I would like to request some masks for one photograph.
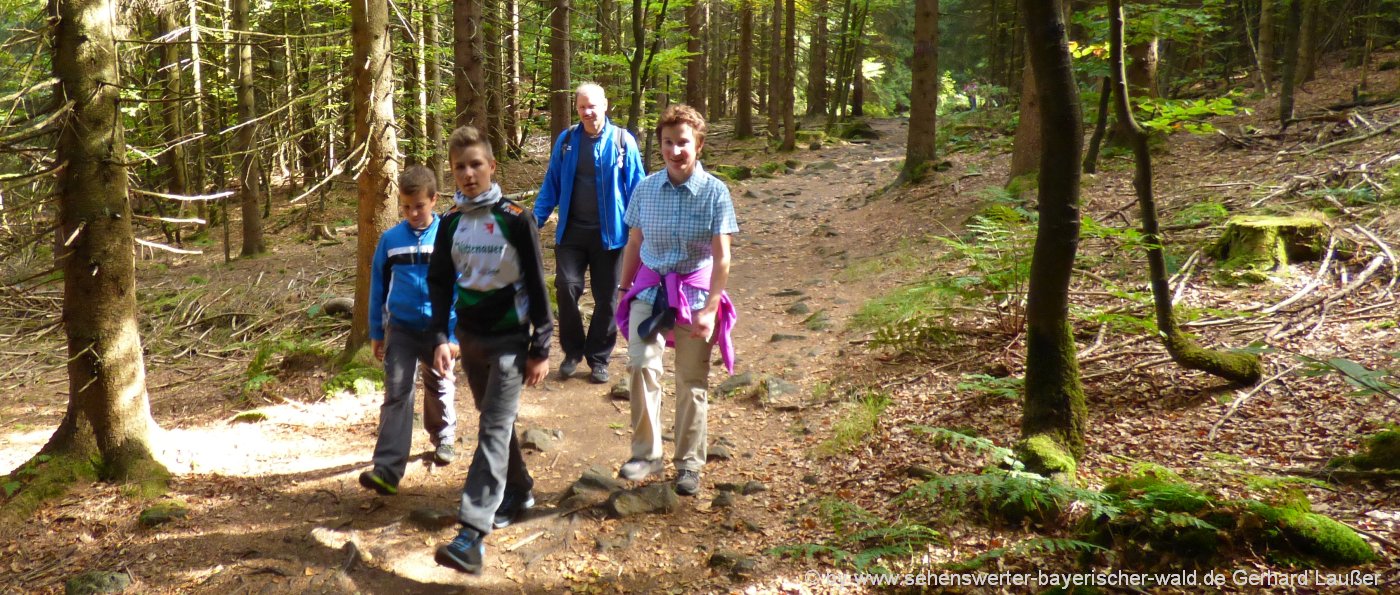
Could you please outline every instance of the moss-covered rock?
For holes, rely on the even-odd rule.
[[[1074,483],[1077,465],[1073,456],[1053,439],[1045,435],[1037,435],[1017,443],[1015,450],[1017,456],[1024,464],[1027,470],[1051,479],[1065,483]]]
[[[1400,471],[1400,430],[1390,429],[1377,434],[1368,439],[1366,451],[1349,458],[1348,462],[1353,466],[1359,469],[1368,470],[1372,469],[1379,470]]]
[[[1322,515],[1292,507],[1276,507],[1254,501],[1245,501],[1243,505],[1244,512],[1260,519],[1261,532],[1272,548],[1286,549],[1330,565],[1354,565],[1373,561],[1376,556],[1371,546],[1349,527]],[[1247,526],[1253,524],[1246,521],[1243,525]]]
[[[856,121],[846,122],[838,126],[837,133],[838,137],[849,140],[854,139],[875,140],[880,138],[879,134],[867,120],[854,120]]]
[[[753,170],[745,166],[718,165],[707,166],[707,171],[718,176],[735,181],[741,181],[750,179],[753,175]]]

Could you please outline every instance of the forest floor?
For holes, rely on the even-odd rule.
[[[666,513],[610,519],[594,501],[563,498],[591,467],[610,477],[628,454],[628,403],[609,398],[610,387],[551,377],[525,394],[517,428],[561,431],[556,446],[526,452],[539,504],[524,520],[489,536],[487,569],[479,577],[460,574],[434,564],[432,550],[452,537],[453,528],[421,528],[411,515],[454,510],[475,436],[475,413],[464,391],[458,397],[459,462],[438,468],[416,455],[397,497],[377,497],[356,483],[374,447],[380,393],[323,395],[324,361],[272,356],[263,388],[244,392],[256,349],[303,341],[338,346],[349,321],[317,314],[325,299],[353,293],[353,190],[338,188],[324,211],[281,207],[269,222],[271,254],[225,264],[216,243],[197,256],[146,253],[138,266],[148,383],[162,461],[176,474],[168,498],[188,508],[188,516],[148,530],[137,519],[150,503],[127,498],[120,486],[91,483],[41,507],[24,522],[0,528],[0,593],[60,592],[66,579],[85,570],[126,571],[142,593],[717,592],[862,592],[825,574],[839,568],[829,556],[786,558],[769,553],[776,546],[838,543],[842,533],[822,504],[844,500],[891,522],[913,513],[892,499],[922,481],[913,476],[976,471],[984,459],[921,435],[913,426],[959,428],[1008,446],[1018,435],[1021,403],[995,379],[1022,376],[1025,352],[1016,299],[970,303],[945,318],[952,337],[911,353],[880,348],[861,307],[920,280],[983,277],[1028,260],[1029,236],[1010,230],[1002,262],[957,249],[969,218],[994,203],[1007,205],[1008,124],[967,118],[952,134],[947,163],[923,185],[888,190],[904,152],[905,120],[872,120],[877,139],[776,155],[756,141],[737,142],[720,126],[702,156],[708,167],[796,161],[774,175],[731,183],[740,223],[729,287],[739,310],[737,371],[752,384],[712,397],[709,433],[732,454],[705,467],[701,493]],[[1305,151],[1400,119],[1396,104],[1346,121],[1307,120],[1277,135],[1272,98],[1246,101],[1254,113],[1214,119],[1223,135],[1172,134],[1156,156],[1157,191],[1185,307],[1196,313],[1187,327],[1207,346],[1244,347],[1278,327],[1264,376],[1286,373],[1253,393],[1171,365],[1149,333],[1122,320],[1150,318],[1140,251],[1126,248],[1121,232],[1084,238],[1073,298],[1090,419],[1081,477],[1090,488],[1144,460],[1233,496],[1251,493],[1253,477],[1279,478],[1355,451],[1365,437],[1400,419],[1400,406],[1379,396],[1357,397],[1337,375],[1302,376],[1291,354],[1348,358],[1371,368],[1399,368],[1393,260],[1360,287],[1316,313],[1259,313],[1319,277],[1318,296],[1344,288],[1379,251],[1357,233],[1359,256],[1320,273],[1318,263],[1299,263],[1264,285],[1238,287],[1213,282],[1209,258],[1183,265],[1220,230],[1219,219],[1192,220],[1193,205],[1209,201],[1233,211],[1327,210],[1338,233],[1360,224],[1392,246],[1400,245],[1400,211],[1326,189],[1365,183],[1359,164],[1376,173],[1394,167],[1400,139],[1394,132],[1311,154]],[[26,294],[26,315],[5,314],[8,342],[0,358],[0,470],[14,469],[39,450],[63,414],[67,392],[56,283]],[[1393,483],[1297,483],[1318,510],[1361,530],[1383,559],[1360,570],[1394,583],[1400,570],[1400,492]],[[942,534],[911,567],[930,571],[1026,540],[1034,527],[986,525],[953,507],[920,517]],[[1131,157],[1112,151],[1084,182],[1083,213],[1110,229],[1136,226]],[[1353,72],[1333,66],[1299,92],[1299,115],[1347,100]],[[543,162],[503,163],[500,178],[507,194],[536,188]],[[1008,555],[991,563],[996,572],[1068,571],[1041,558]],[[336,240],[312,240],[302,223],[308,217],[339,230]],[[1253,572],[1284,568],[1256,554],[1232,562]],[[1372,74],[1372,88],[1397,89],[1395,70]],[[615,380],[625,375],[625,344],[619,344],[610,369]],[[877,393],[888,404],[857,424]],[[39,267],[42,263],[9,262],[4,273]],[[427,436],[417,432],[414,452],[428,452]],[[715,365],[712,387],[730,379]],[[234,419],[250,409],[262,418]]]

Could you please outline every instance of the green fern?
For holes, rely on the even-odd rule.
[[[957,572],[966,572],[980,569],[990,561],[1009,556],[1054,555],[1065,553],[1085,554],[1106,551],[1104,547],[1080,540],[1060,538],[1033,537],[1004,548],[995,548],[962,562],[949,563],[946,569]]]

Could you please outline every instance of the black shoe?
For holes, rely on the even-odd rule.
[[[592,368],[589,380],[591,383],[598,384],[604,384],[608,382],[610,378],[609,371],[605,365],[601,365]]]
[[[583,358],[574,358],[566,356],[559,368],[559,374],[561,379],[568,379],[575,373]]]
[[[386,496],[397,494],[397,487],[378,475],[377,472],[371,470],[361,473],[359,477],[359,483],[364,487]]]
[[[526,490],[522,496],[516,492],[507,491],[501,504],[496,511],[493,521],[493,527],[497,529],[505,528],[514,522],[523,513],[533,507],[536,503],[532,491]]]
[[[449,543],[440,547],[436,550],[434,558],[437,563],[467,573],[479,573],[484,563],[484,549],[483,536],[473,529],[462,528],[457,536]]]

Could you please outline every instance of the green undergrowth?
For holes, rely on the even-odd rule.
[[[366,343],[353,353],[343,353],[337,362],[335,374],[322,385],[326,396],[331,396],[343,391],[361,395],[383,390],[385,377],[382,364],[375,359],[370,345]]]
[[[1030,536],[940,567],[954,572],[978,569],[1007,556],[1033,557],[1066,569],[1115,568],[1150,570],[1228,567],[1235,560],[1262,555],[1272,564],[1306,568],[1353,566],[1376,560],[1376,552],[1352,528],[1315,512],[1302,488],[1317,482],[1295,478],[1254,477],[1230,469],[1242,464],[1229,454],[1212,458],[1213,475],[1206,485],[1231,484],[1228,493],[1241,494],[1237,481],[1243,474],[1248,486],[1240,496],[1200,487],[1166,467],[1137,461],[1123,474],[1106,477],[1101,491],[1082,487],[1069,474],[1059,481],[1029,471],[1021,458],[1028,449],[1023,444],[1014,450],[968,432],[914,425],[910,429],[927,437],[931,450],[963,454],[978,472],[926,476],[890,502],[888,511],[876,512],[828,496],[796,512],[829,531],[830,538],[820,543],[787,545],[768,550],[773,555],[814,559],[858,572],[885,572],[927,563],[927,554],[946,531],[973,521],[1004,530],[1030,530]]]
[[[870,435],[877,426],[880,416],[890,404],[890,396],[884,393],[868,392],[860,397],[849,412],[834,424],[831,436],[817,445],[815,451],[818,456],[828,457],[848,452]]]

